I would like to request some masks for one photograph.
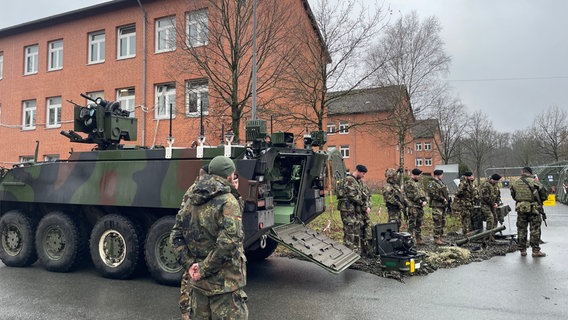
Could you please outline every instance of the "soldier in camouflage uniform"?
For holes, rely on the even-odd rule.
[[[385,171],[385,176],[387,180],[382,192],[385,203],[387,208],[388,214],[388,222],[397,222],[400,227],[401,224],[401,220],[405,210],[406,210],[406,204],[405,199],[399,186],[397,181],[398,173],[395,169],[390,168]]]
[[[180,263],[186,270],[185,279],[189,279],[189,317],[193,319],[248,319],[248,310],[245,303],[246,295],[243,289],[246,283],[246,260],[243,247],[242,209],[238,194],[233,184],[235,167],[231,159],[223,156],[217,156],[209,164],[209,174],[200,179],[184,196],[184,200],[176,218],[176,222],[172,230],[171,241]]]
[[[437,170],[433,171],[434,179],[428,184],[428,194],[430,201],[429,205],[432,210],[432,216],[434,228],[434,242],[438,245],[443,245],[448,244],[442,238],[444,233],[443,229],[445,225],[445,214],[450,200],[448,187],[442,182],[443,170]]]
[[[497,225],[497,219],[496,210],[499,205],[501,201],[500,195],[500,191],[498,187],[498,183],[501,178],[501,176],[497,174],[493,174],[491,177],[481,184],[480,189],[480,194],[481,212],[483,213],[486,223],[486,230],[494,229]],[[494,239],[492,235],[489,238],[492,242]]]
[[[189,320],[189,316],[191,293],[191,289],[189,286],[190,277],[187,268],[182,277],[180,288],[180,294],[179,305],[182,315],[182,320]],[[190,195],[193,189],[199,180],[208,174],[208,165],[205,165],[201,168],[200,168],[198,176],[193,184],[189,187],[184,196],[180,209],[181,210],[187,205],[184,199],[189,199],[189,195]],[[181,219],[183,216],[178,214],[175,221],[180,223],[174,226],[174,230],[179,231],[181,224]],[[176,233],[172,232],[170,235],[170,242],[173,243],[173,237]],[[180,218],[179,222],[177,218]]]
[[[527,240],[527,227],[530,226],[530,245],[532,248],[532,257],[544,257],[547,255],[540,250],[541,236],[541,223],[542,223],[540,211],[542,208],[542,202],[548,197],[548,193],[542,184],[534,179],[532,175],[532,169],[529,167],[524,167],[521,171],[521,178],[513,182],[510,188],[512,198],[516,201],[515,210],[517,213],[517,222],[516,222],[518,237],[518,247],[522,256],[526,256]]]
[[[416,244],[420,245],[424,244],[421,234],[421,229],[424,213],[423,209],[427,204],[427,199],[425,191],[419,181],[422,171],[416,168],[411,171],[411,178],[406,181],[404,185],[404,190],[408,204],[408,231],[416,240]]]
[[[454,203],[452,209],[453,212],[461,217],[462,228],[462,232],[464,235],[470,231],[472,231],[472,215],[474,204],[479,201],[479,196],[478,191],[474,184],[474,175],[470,172],[465,172],[461,180],[457,190],[455,194]]]
[[[353,250],[357,250],[363,253],[364,249],[364,245],[362,236],[362,232],[364,225],[363,219],[363,214],[369,215],[370,209],[368,206],[369,196],[365,194],[365,189],[362,184],[361,180],[365,175],[368,169],[363,165],[357,165],[355,170],[352,174],[348,174],[343,180],[339,181],[336,190],[338,201],[338,209],[340,212],[343,225],[344,238],[343,239],[344,245]]]
[[[360,179],[359,181],[362,187],[364,206],[358,207],[358,218],[361,222],[361,251],[363,255],[370,257],[374,256],[374,252],[372,244],[372,233],[370,216],[371,204],[371,192],[367,185],[365,185]]]

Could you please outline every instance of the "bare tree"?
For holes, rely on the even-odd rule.
[[[441,94],[433,101],[432,106],[428,113],[429,118],[438,119],[441,138],[440,141],[435,139],[435,144],[444,164],[448,164],[451,161],[458,161],[460,149],[459,144],[460,138],[462,138],[467,125],[468,116],[466,112],[465,107],[458,98],[449,96],[449,90],[446,90],[444,94]]]
[[[518,166],[529,166],[533,165],[537,163],[538,154],[534,151],[538,149],[538,145],[530,128],[523,130],[518,130],[513,133],[511,139],[511,143],[512,147]]]
[[[178,28],[178,37],[184,40],[180,52],[172,64],[177,72],[194,75],[206,79],[210,88],[209,95],[218,103],[209,106],[209,117],[230,115],[231,129],[239,140],[240,121],[250,110],[250,99],[253,93],[253,24],[254,20],[253,1],[217,0],[208,0],[206,10],[200,10],[195,1],[188,1],[185,10],[191,10],[185,18],[187,22],[181,21],[177,24],[186,28]],[[290,53],[292,48],[286,32],[289,28],[290,18],[289,2],[277,0],[257,1],[256,55],[257,71],[256,86],[258,94],[264,98],[263,105],[268,105],[272,99],[277,98],[273,90],[287,65],[280,58]]]
[[[327,115],[327,107],[330,101],[346,96],[354,89],[360,86],[373,72],[361,69],[363,54],[383,26],[385,15],[376,1],[370,6],[364,5],[370,1],[356,0],[339,1],[329,0],[314,0],[312,9],[313,27],[319,31],[318,36],[314,37],[313,32],[301,25],[288,34],[292,41],[299,44],[297,56],[287,56],[287,61],[289,65],[287,81],[283,88],[297,104],[305,107],[301,109],[292,109],[287,106],[271,114],[281,122],[287,122],[324,130],[323,120]],[[328,92],[339,92],[330,96]]]
[[[538,144],[538,148],[541,153],[547,156],[551,160],[555,162],[565,159],[568,156],[561,151],[566,150],[566,144],[568,144],[568,115],[567,111],[556,106],[552,106],[544,112],[540,114],[534,119],[531,132],[532,132],[535,140]]]
[[[467,151],[467,158],[474,168],[479,182],[480,176],[484,167],[496,149],[496,145],[497,133],[494,129],[492,123],[486,115],[480,111],[476,111],[470,118],[466,130],[466,136],[464,142],[464,146]]]
[[[420,21],[417,13],[414,11],[409,14],[400,17],[394,24],[387,27],[385,34],[380,40],[380,44],[373,48],[370,54],[369,65],[370,70],[377,70],[373,79],[373,84],[378,86],[395,85],[406,85],[416,116],[434,103],[437,99],[439,86],[439,76],[447,72],[452,59],[445,53],[444,44],[440,36],[441,27],[437,18],[432,16]]]

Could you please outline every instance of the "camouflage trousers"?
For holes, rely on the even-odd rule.
[[[434,238],[440,238],[442,237],[444,233],[445,221],[445,211],[446,211],[445,207],[432,207],[433,230]]]
[[[480,206],[475,206],[472,208],[471,215],[471,224],[472,230],[484,229],[483,228],[483,222],[485,219],[484,214]]]
[[[367,214],[363,214],[350,211],[341,211],[341,215],[343,226],[343,234],[344,232],[343,242],[345,246],[362,254],[366,254],[369,250],[371,245],[372,239],[370,220]]]
[[[189,285],[190,278],[189,271],[190,270],[185,270],[181,280],[180,293],[179,306],[182,314],[188,314],[190,311],[191,292],[192,288]]]
[[[530,241],[529,243],[533,251],[540,251],[541,229],[541,224],[542,222],[540,214],[537,212],[532,211],[528,212],[521,212],[517,211],[517,220],[516,224],[518,236],[518,247],[521,251],[527,248],[527,227],[529,227],[530,235]]]
[[[465,234],[471,231],[472,231],[472,216],[471,218],[472,207],[466,206],[456,206],[452,208],[453,213],[459,216],[461,221],[462,227],[462,233]]]
[[[496,214],[495,210],[496,209],[491,206],[482,203],[481,207],[481,211],[486,222],[486,230],[488,230],[492,229],[496,227]]]
[[[394,222],[398,223],[398,226],[401,226],[403,211],[404,210],[397,208],[399,207],[387,207],[388,217],[388,222]]]
[[[408,207],[408,232],[416,239],[421,239],[421,228],[423,220],[424,212],[422,207]]]
[[[248,310],[246,303],[247,296],[243,289],[219,295],[208,296],[196,289],[191,292],[191,306],[190,319],[232,320],[244,320],[248,319]]]
[[[361,253],[366,256],[373,256],[375,253],[372,244],[372,232],[371,223],[369,215],[365,212],[359,214],[361,222],[361,229],[360,233],[361,245]]]

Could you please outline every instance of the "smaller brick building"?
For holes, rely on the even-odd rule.
[[[434,170],[435,166],[442,163],[435,140],[440,141],[440,133],[438,123],[436,119],[416,120],[413,114],[405,86],[390,86],[385,87],[355,90],[347,94],[339,93],[332,93],[339,97],[329,104],[327,123],[328,148],[337,148],[344,157],[346,167],[350,171],[358,164],[364,164],[369,170],[365,179],[372,186],[380,186],[385,182],[384,173],[387,168],[400,168],[400,145],[393,128],[393,114],[399,108],[405,108],[408,112],[408,116],[405,121],[407,126],[404,149],[404,167],[406,174],[416,167],[428,174]]]

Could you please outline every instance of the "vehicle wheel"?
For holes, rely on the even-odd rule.
[[[135,270],[139,262],[142,243],[136,225],[129,219],[123,216],[115,214],[110,214],[101,218],[95,225],[92,230],[90,240],[90,252],[93,263],[95,267],[104,277],[116,279],[124,279],[130,277]]]
[[[278,245],[278,243],[272,239],[267,237],[266,242],[266,246],[262,249],[259,245],[258,249],[245,251],[246,256],[248,261],[254,262],[255,261],[260,261],[265,259],[269,257],[276,249]]]
[[[12,210],[4,214],[0,219],[0,234],[1,238],[0,257],[4,264],[11,267],[23,267],[31,265],[37,260],[37,256],[35,248],[35,229],[37,224],[35,219],[31,218],[16,210]]]
[[[172,228],[175,223],[175,216],[168,216],[161,218],[154,223],[149,230],[145,245],[145,260],[149,271],[153,278],[159,283],[167,285],[179,286],[184,271],[182,266],[178,262],[174,251],[169,239]]]
[[[36,232],[36,249],[39,260],[45,269],[55,272],[66,272],[73,268],[79,260],[80,253],[86,244],[81,244],[81,239],[80,230],[75,220],[68,215],[59,211],[49,213],[41,219]]]

